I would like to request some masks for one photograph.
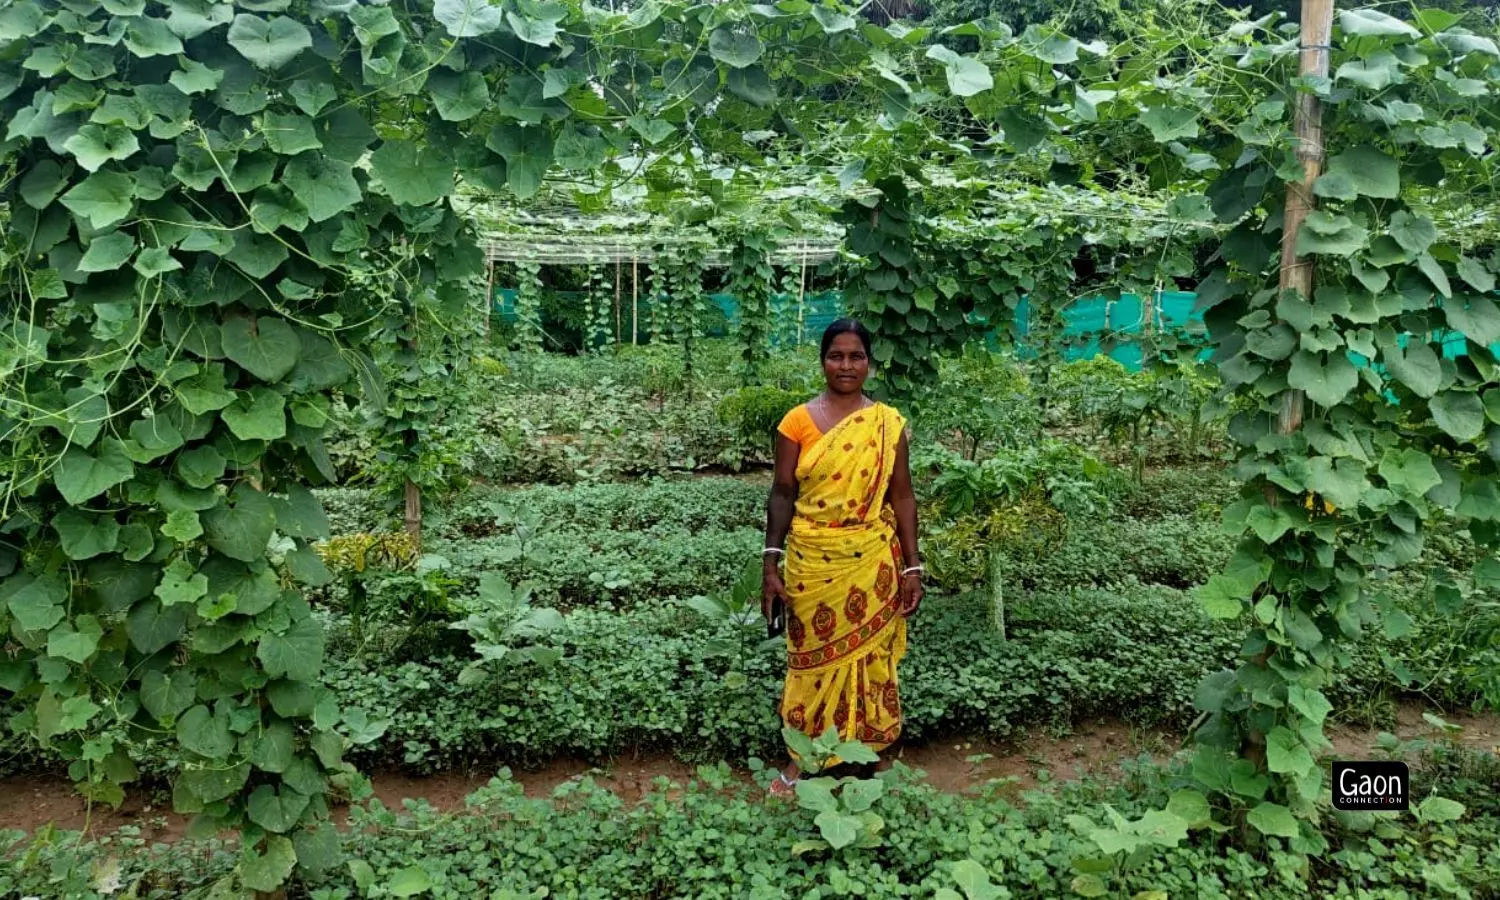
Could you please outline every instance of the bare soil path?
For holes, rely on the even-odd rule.
[[[1060,735],[1034,729],[1010,741],[945,740],[904,747],[898,752],[901,763],[924,772],[930,785],[947,792],[964,792],[996,780],[1008,780],[1015,795],[1049,781],[1119,777],[1123,762],[1144,756],[1164,762],[1181,746],[1181,735],[1136,728],[1118,721],[1101,720],[1076,726],[1071,733]],[[106,834],[122,826],[136,826],[145,840],[170,842],[183,836],[188,819],[172,812],[168,795],[133,791],[119,810],[88,805],[65,779],[43,776],[0,778],[0,828],[33,831],[50,823],[61,829]],[[573,760],[557,760],[537,770],[512,772],[529,797],[544,797],[569,780],[588,775],[626,800],[638,800],[650,792],[659,777],[682,783],[696,776],[695,767],[668,755],[618,760],[604,768]],[[466,796],[489,781],[490,774],[440,773],[423,777],[398,772],[377,772],[371,775],[375,794],[388,808],[400,810],[405,800],[422,798],[439,810],[461,810]],[[1447,714],[1444,720],[1463,727],[1456,740],[1472,749],[1500,754],[1500,714]],[[1329,732],[1336,758],[1364,758],[1376,747],[1380,729],[1334,726]],[[1407,702],[1398,707],[1393,733],[1404,740],[1431,735],[1436,732],[1423,718],[1424,706]],[[337,817],[342,822],[347,810],[338,810]],[[748,781],[748,771],[737,772]]]

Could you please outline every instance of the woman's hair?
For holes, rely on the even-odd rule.
[[[821,339],[820,359],[826,358],[835,337],[845,333],[853,333],[860,339],[867,355],[873,357],[872,346],[872,336],[870,332],[863,324],[852,318],[841,318],[831,323],[825,330]]]

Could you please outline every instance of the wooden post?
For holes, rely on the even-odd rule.
[[[404,500],[404,521],[405,529],[411,537],[416,548],[420,550],[422,537],[422,500],[419,486],[409,479],[405,481]]]
[[[620,248],[616,244],[615,251],[615,259],[614,300],[616,324],[615,343],[617,347],[622,343],[621,326],[622,309],[621,302],[621,261]]]
[[[1294,112],[1294,129],[1297,142],[1297,155],[1302,164],[1302,181],[1288,183],[1283,224],[1279,291],[1293,290],[1310,301],[1313,291],[1313,268],[1309,262],[1298,258],[1295,249],[1299,230],[1308,213],[1314,208],[1313,184],[1322,171],[1324,155],[1320,99],[1310,92],[1300,92]],[[1329,68],[1331,30],[1334,6],[1333,0],[1302,0],[1299,75],[1327,77]],[[1276,425],[1277,433],[1288,434],[1299,429],[1303,418],[1304,396],[1302,391],[1288,390],[1282,394]]]
[[[632,345],[636,345],[638,341],[638,320],[639,316],[638,303],[638,253],[633,251],[632,268]]]
[[[797,338],[796,343],[799,348],[804,341],[805,307],[804,302],[806,286],[806,277],[808,262],[808,250],[805,240],[802,247],[802,254],[797,316]]]
[[[1288,183],[1284,214],[1278,292],[1291,290],[1310,300],[1313,290],[1313,268],[1307,261],[1299,259],[1295,251],[1298,232],[1307,215],[1314,207],[1313,184],[1322,171],[1324,153],[1320,101],[1312,93],[1300,92],[1294,112],[1294,131],[1297,142],[1296,154],[1302,165],[1301,181]],[[1302,0],[1299,76],[1327,76],[1328,67],[1334,0]],[[1291,434],[1299,429],[1303,421],[1305,398],[1303,391],[1288,389],[1281,393],[1275,429],[1278,434]],[[1241,755],[1255,763],[1259,770],[1266,762],[1266,735],[1253,728],[1246,736]],[[1277,506],[1279,498],[1275,485],[1266,482],[1262,493],[1270,506]],[[1263,666],[1272,652],[1269,648],[1255,658]]]
[[[490,257],[487,249],[486,257],[487,279],[487,290],[483,301],[484,317],[484,333],[486,340],[486,344],[488,348],[491,328],[491,320],[493,311],[494,259]]]

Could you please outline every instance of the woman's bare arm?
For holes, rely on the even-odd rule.
[[[896,529],[906,567],[920,565],[920,560],[917,541],[918,528],[917,521],[917,506],[910,475],[907,438],[904,433],[898,445],[889,492],[890,502],[896,517]]]
[[[920,565],[920,557],[917,541],[918,528],[917,519],[917,506],[910,476],[908,438],[904,433],[898,445],[891,484],[888,491],[890,502],[896,517],[896,529],[904,560],[904,569]],[[919,572],[901,575],[899,588],[902,614],[908,616],[915,613],[925,593]]]
[[[765,547],[770,548],[783,548],[794,511],[798,490],[795,472],[800,450],[799,445],[778,432],[775,453],[775,465],[772,485],[767,504],[767,521]],[[778,598],[784,603],[788,602],[780,573],[779,554],[765,553],[763,563],[763,586],[762,608],[769,620],[772,600]]]

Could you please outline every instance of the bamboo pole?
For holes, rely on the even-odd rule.
[[[1297,145],[1296,154],[1302,165],[1302,179],[1297,182],[1288,182],[1284,215],[1278,288],[1281,293],[1290,290],[1310,299],[1313,288],[1313,267],[1306,261],[1298,258],[1295,248],[1299,229],[1314,205],[1313,185],[1322,170],[1324,152],[1320,100],[1310,92],[1299,92],[1293,122]],[[1326,77],[1329,67],[1329,45],[1334,7],[1334,0],[1302,0],[1299,75]],[[1303,421],[1305,398],[1303,391],[1288,389],[1281,393],[1275,429],[1278,434],[1286,435],[1298,431]],[[1252,728],[1245,737],[1241,755],[1255,763],[1258,769],[1265,767],[1267,753],[1265,733]],[[1276,486],[1267,482],[1262,490],[1267,503],[1274,507],[1279,501]],[[1263,666],[1272,652],[1269,648],[1256,656],[1256,661]]]
[[[621,318],[622,314],[621,295],[622,286],[621,281],[622,275],[621,271],[622,265],[620,251],[617,244],[615,252],[615,286],[614,298],[616,325],[615,342],[616,348],[622,343],[621,329]]]
[[[491,329],[491,321],[493,310],[494,260],[487,257],[487,290],[483,301],[484,317],[484,333],[486,341],[488,347]]]
[[[638,342],[638,320],[639,316],[638,301],[639,276],[638,271],[638,254],[633,253],[632,264],[632,338],[631,342],[634,347]]]
[[[1293,290],[1310,300],[1313,290],[1313,269],[1310,262],[1298,257],[1295,250],[1299,230],[1308,213],[1314,208],[1313,184],[1322,171],[1324,156],[1321,102],[1315,94],[1299,91],[1294,116],[1294,129],[1297,142],[1296,153],[1302,164],[1302,181],[1288,182],[1282,235],[1279,291]],[[1334,0],[1302,0],[1300,76],[1327,77]],[[1296,390],[1286,390],[1282,395],[1276,426],[1278,433],[1289,434],[1301,427],[1304,408],[1304,393]]]
[[[803,247],[798,300],[797,323],[797,337],[796,346],[801,347],[804,341],[805,307],[806,278],[808,263],[806,242]]]

